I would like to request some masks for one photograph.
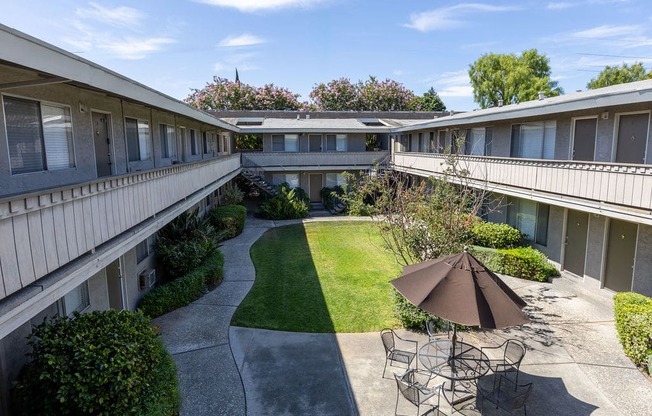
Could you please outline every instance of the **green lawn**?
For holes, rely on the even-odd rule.
[[[324,222],[274,228],[266,232],[251,248],[251,254],[256,270],[256,280],[252,289],[237,310],[232,320],[233,325],[240,326],[303,332],[362,332],[377,331],[383,328],[400,326],[395,316],[390,280],[400,275],[401,269],[392,254],[382,248],[382,241],[375,226],[368,222]]]

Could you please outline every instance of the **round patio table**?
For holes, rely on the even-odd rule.
[[[485,375],[490,367],[488,357],[477,347],[461,341],[456,341],[454,352],[452,340],[448,339],[437,339],[424,345],[419,351],[419,361],[425,368],[434,374],[450,380],[450,388],[444,389],[444,396],[452,405],[473,398],[475,394],[463,382],[473,381]]]

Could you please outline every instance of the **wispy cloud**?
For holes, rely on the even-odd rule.
[[[286,8],[299,7],[307,8],[318,4],[323,3],[328,0],[195,0],[201,3],[222,7],[233,8],[243,12],[254,12],[264,10],[273,10]]]
[[[90,8],[77,8],[75,12],[76,16],[82,19],[89,19],[120,27],[129,27],[138,26],[145,15],[136,9],[124,6],[115,8],[108,8],[93,2],[89,3]]]
[[[546,5],[546,9],[553,10],[564,10],[578,5],[577,3],[563,2],[551,2]]]
[[[645,30],[639,25],[624,25],[620,26],[612,25],[604,25],[571,33],[571,36],[578,38],[582,38],[596,40],[603,40],[607,38],[616,38],[624,36],[637,36]]]
[[[452,6],[440,8],[420,13],[410,15],[410,22],[403,26],[423,32],[435,30],[446,30],[462,26],[467,23],[461,18],[465,15],[477,13],[496,12],[519,10],[515,7],[509,6],[500,6],[478,3],[463,3]]]
[[[229,36],[225,38],[219,42],[218,46],[223,47],[234,47],[251,46],[264,43],[267,41],[260,37],[250,34],[246,33],[241,35],[235,36]]]
[[[239,71],[250,71],[259,69],[259,66],[255,63],[259,61],[259,53],[249,52],[251,53],[237,53],[228,55],[223,58],[223,60],[214,64],[214,70],[217,72],[229,71],[233,70],[237,67]]]
[[[467,70],[459,70],[457,71],[446,72],[432,78],[430,78],[429,82],[435,85],[439,96],[444,97],[473,97],[473,92]]]
[[[117,58],[131,60],[143,59],[152,53],[163,50],[165,46],[176,42],[172,37],[162,34],[158,35],[142,36],[139,32],[147,16],[140,11],[129,7],[108,8],[95,3],[89,3],[90,8],[77,8],[74,15],[68,23],[73,33],[63,40],[81,53],[102,52]]]

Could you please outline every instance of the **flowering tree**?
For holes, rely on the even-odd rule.
[[[224,78],[214,77],[213,82],[208,84],[202,89],[195,89],[184,101],[197,108],[205,110],[297,110],[303,106],[298,100],[299,94],[294,94],[287,89],[270,84],[257,88],[245,83],[231,81]]]
[[[352,110],[356,111],[360,109],[358,85],[354,84],[347,78],[342,78],[328,82],[327,84],[321,83],[316,85],[310,93],[310,98],[318,109],[329,111],[347,111]]]
[[[414,108],[414,102],[418,98],[413,92],[397,81],[387,79],[380,81],[374,76],[370,76],[368,80],[355,83],[344,77],[330,82],[317,84],[309,94],[315,106],[320,110],[341,111],[403,111],[415,109],[420,111],[420,108]]]

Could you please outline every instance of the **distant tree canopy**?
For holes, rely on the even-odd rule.
[[[240,82],[233,82],[224,78],[214,77],[213,82],[207,84],[203,89],[196,89],[185,99],[186,103],[203,110],[297,110],[302,108],[303,104],[298,101],[300,94],[295,94],[283,87],[278,87],[273,84],[267,84],[259,88]]]
[[[536,49],[530,49],[522,52],[518,57],[514,54],[497,54],[491,53],[483,55],[469,66],[469,75],[473,91],[474,99],[483,109],[497,105],[500,99],[506,105],[536,99],[539,92],[543,92],[546,96],[555,96],[563,94],[563,90],[558,86],[556,81],[551,81],[550,76],[551,71],[548,58],[544,55],[540,55]]]
[[[432,87],[421,96],[416,98],[413,104],[413,109],[416,111],[442,111],[446,110],[446,106],[433,87]]]
[[[648,79],[652,79],[652,70],[647,72],[642,62],[637,62],[629,66],[625,63],[620,66],[606,66],[598,75],[587,83],[587,89],[594,89],[625,83],[644,80]]]

